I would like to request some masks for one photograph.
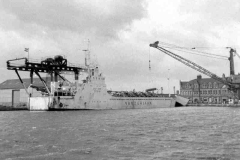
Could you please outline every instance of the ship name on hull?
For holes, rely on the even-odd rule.
[[[152,102],[148,102],[145,101],[141,102],[125,102],[125,105],[152,105]]]

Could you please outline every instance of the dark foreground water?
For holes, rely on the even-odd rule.
[[[45,112],[13,111],[6,111],[0,112],[0,159],[14,160],[43,159],[55,160],[62,159],[72,160],[76,159],[99,160],[146,160],[150,159],[171,160],[180,160],[191,159],[204,160],[225,160],[240,159],[240,108],[196,107],[185,107],[181,108],[152,109],[124,110],[86,111]]]

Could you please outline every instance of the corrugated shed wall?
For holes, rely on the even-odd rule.
[[[28,95],[25,90],[26,89],[20,89],[20,102],[27,102],[28,100]]]
[[[13,102],[13,91],[15,90],[11,89],[2,89],[4,90],[0,90],[0,105],[8,106],[12,106]],[[19,97],[15,97],[15,98],[19,98],[19,104],[15,104],[14,106],[16,107],[17,106],[26,105],[28,101],[28,95],[25,90],[26,89],[20,89],[19,92],[20,92],[20,96]],[[31,88],[30,90],[27,90],[33,94],[31,95],[37,97],[42,96],[40,92],[35,89]],[[15,100],[16,102],[16,99]]]
[[[0,90],[0,102],[5,102],[7,103],[10,102],[8,103],[12,102],[12,89],[8,89],[6,90]]]

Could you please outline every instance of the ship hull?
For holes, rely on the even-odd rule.
[[[62,96],[64,97],[42,97],[34,98],[34,104],[33,104],[31,105],[30,110],[49,110],[56,111],[77,110],[103,110],[110,109],[108,110],[121,109],[142,109],[161,108],[170,108],[175,107],[176,102],[174,98],[154,97],[112,97],[108,100],[100,99],[97,100],[93,99],[88,103],[80,102],[76,102],[76,99],[73,97],[66,97]],[[53,102],[51,103],[46,104],[47,100],[47,102]],[[35,104],[39,104],[37,105],[33,106]],[[45,103],[41,103],[44,101]]]
[[[89,101],[87,102],[89,103],[83,102],[76,102],[73,97],[71,100],[70,98],[60,97],[58,102],[54,99],[55,103],[50,109],[51,110],[95,110],[116,109],[140,109],[161,108],[168,108],[175,107],[175,99],[171,98],[157,97],[112,97],[108,100],[100,99],[93,99]]]
[[[174,99],[170,98],[156,97],[147,98],[149,97],[130,97],[132,98],[126,97],[119,97],[117,98],[111,98],[110,100],[110,104],[112,105],[108,106],[112,109],[141,109],[158,108],[165,108],[174,107]]]

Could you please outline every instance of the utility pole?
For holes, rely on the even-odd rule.
[[[194,103],[193,95],[194,93],[194,84],[191,84],[192,92],[192,103]]]
[[[151,66],[150,53],[150,46],[149,48],[149,71],[151,71]]]
[[[170,98],[169,84],[169,78],[170,80],[169,75],[169,70],[171,69],[168,69],[168,93]]]

